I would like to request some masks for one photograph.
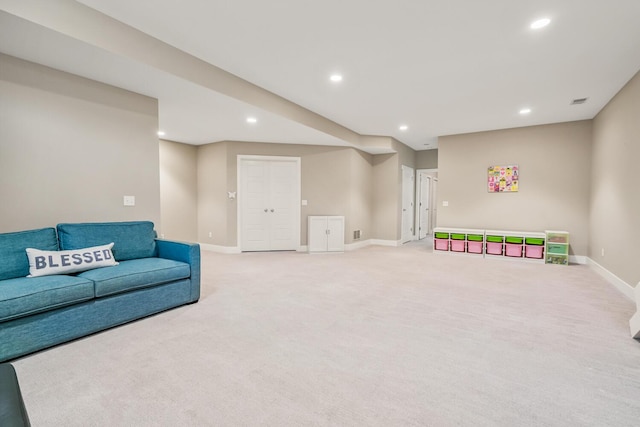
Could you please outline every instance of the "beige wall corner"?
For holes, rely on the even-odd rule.
[[[630,285],[640,281],[640,271],[632,260],[640,260],[640,222],[637,217],[640,210],[640,176],[637,171],[640,155],[640,72],[631,79],[594,119],[593,130],[593,156],[590,201],[590,242],[589,257]]]
[[[415,163],[416,169],[438,169],[438,149],[432,149],[430,150],[424,150],[416,152],[416,159]]]

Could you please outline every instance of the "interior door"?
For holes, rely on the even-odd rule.
[[[298,250],[300,236],[300,177],[299,158],[291,158],[264,159],[256,156],[246,159],[239,156],[239,187],[241,192],[239,196],[240,204],[238,212],[239,217],[240,245],[242,251]]]
[[[430,233],[430,197],[431,177],[430,177],[424,173],[419,173],[419,180],[419,229],[418,238],[423,239]]]
[[[241,163],[241,180],[240,195],[242,198],[242,203],[241,222],[242,226],[241,239],[241,250],[246,251],[263,251],[270,250],[270,218],[268,214],[270,186],[269,177],[269,163],[264,161],[246,160]]]
[[[269,161],[270,179],[268,210],[270,237],[270,250],[295,250],[299,244],[295,241],[293,225],[295,222],[295,209],[298,204],[297,200],[300,194],[296,195],[296,170],[297,166],[294,162],[280,161]]]
[[[403,243],[413,240],[414,231],[414,184],[414,171],[412,168],[402,165],[402,196],[401,229],[402,233],[401,238],[402,243]]]

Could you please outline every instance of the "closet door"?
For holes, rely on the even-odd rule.
[[[240,192],[239,196],[240,204],[238,213],[239,217],[240,250],[245,251],[295,250],[299,248],[300,219],[300,175],[299,158],[286,159],[251,156],[239,156],[238,176]]]

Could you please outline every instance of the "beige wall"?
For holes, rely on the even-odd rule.
[[[571,233],[570,249],[572,254],[587,256],[591,162],[591,120],[567,123],[440,137],[438,155],[439,184],[438,203],[438,226],[509,230],[540,231],[547,229],[567,230]],[[487,166],[517,164],[520,168],[520,187],[517,193],[487,193]],[[442,207],[442,201],[448,201],[449,207]]]
[[[360,242],[374,237],[372,216],[373,218],[373,156],[369,154],[356,150],[350,150],[350,180],[348,200],[349,204],[349,215],[346,219],[347,237],[347,243],[351,243],[355,241],[353,237],[353,230],[361,230]]]
[[[307,245],[307,215],[344,215],[346,219],[345,239],[346,243],[353,243],[353,230],[360,229],[364,236],[371,236],[371,183],[370,179],[371,157],[352,148],[286,144],[273,144],[227,141],[198,147],[198,238],[199,242],[228,247],[237,247],[237,199],[233,200],[227,197],[227,191],[237,191],[237,155],[250,155],[300,157],[302,173],[301,199],[307,200],[308,206],[301,206],[301,245]],[[208,231],[212,231],[213,238],[208,237]],[[369,207],[363,212],[362,206]]]
[[[156,231],[168,239],[186,241],[197,241],[197,147],[190,145],[168,141],[160,140],[159,150],[160,174],[160,195],[162,228]]]
[[[136,220],[152,220],[160,227],[160,208],[157,100],[5,55],[0,54],[0,198],[0,232],[51,226],[61,222]],[[123,207],[123,195],[135,195],[136,207]]]
[[[236,202],[227,198],[227,143],[221,143],[199,146],[197,154],[197,173],[198,179],[197,188],[198,210],[198,223],[197,234],[199,242],[221,246],[236,246],[228,242],[227,216],[228,204]]]
[[[640,270],[636,263],[640,258],[640,180],[638,172],[638,162],[640,158],[640,72],[624,87],[594,119],[593,132],[593,155],[591,189],[590,220],[590,244],[589,257],[631,286],[635,286],[640,280]]]
[[[432,149],[428,150],[417,151],[415,157],[415,161],[416,169],[438,169],[438,149]]]

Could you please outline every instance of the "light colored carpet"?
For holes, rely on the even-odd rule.
[[[635,305],[586,266],[567,267],[511,262],[432,253],[424,244],[414,243],[398,248],[372,247],[337,255],[310,255],[302,253],[253,253],[226,255],[203,252],[202,301],[14,361],[33,426],[640,426],[640,343],[629,338],[628,323]]]

